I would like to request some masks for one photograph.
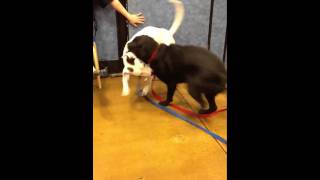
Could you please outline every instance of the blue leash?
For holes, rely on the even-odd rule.
[[[168,108],[164,106],[162,106],[157,103],[149,98],[150,97],[145,96],[145,99],[155,106],[178,118],[186,122],[203,131],[211,136],[216,139],[225,144],[227,144],[227,140],[226,140],[220,136],[201,126],[197,124],[191,120],[183,116]]]

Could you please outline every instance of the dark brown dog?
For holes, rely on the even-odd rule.
[[[134,39],[128,46],[129,51],[135,54],[137,58],[149,64],[156,76],[167,85],[167,99],[159,104],[166,106],[172,101],[176,86],[179,83],[185,82],[188,86],[188,93],[202,106],[198,113],[203,114],[216,111],[217,107],[215,101],[215,96],[219,93],[225,90],[227,79],[227,73],[225,67],[221,61],[217,56],[206,49],[200,47],[192,46],[171,45],[169,46],[163,44],[159,44],[151,38],[147,36],[139,36]],[[205,109],[205,104],[202,98],[203,93],[209,103],[209,109]]]

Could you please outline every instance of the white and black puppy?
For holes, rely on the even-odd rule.
[[[175,16],[174,20],[170,29],[161,28],[150,26],[144,28],[135,34],[126,44],[124,48],[122,57],[124,66],[122,74],[123,75],[122,80],[123,87],[122,94],[124,96],[128,95],[130,91],[129,87],[128,82],[130,75],[141,76],[145,76],[147,81],[147,85],[142,89],[142,95],[146,95],[149,91],[151,87],[152,79],[151,74],[152,76],[152,69],[142,61],[133,54],[129,52],[128,48],[128,44],[136,37],[143,35],[145,35],[151,38],[157,42],[162,43],[167,45],[174,44],[175,40],[173,36],[178,29],[182,22],[184,15],[184,7],[181,1],[177,0],[169,0],[169,2],[173,4],[175,8]]]
[[[138,36],[133,41],[128,44],[128,49],[138,58],[149,65],[156,76],[167,85],[167,99],[159,104],[166,106],[173,100],[173,97],[177,84],[185,82],[188,86],[188,93],[202,106],[198,113],[203,114],[210,113],[216,111],[217,107],[215,101],[215,96],[219,93],[225,90],[227,79],[227,73],[224,65],[216,55],[204,48],[195,46],[184,46],[173,44],[169,45],[159,44],[151,38],[147,36]],[[205,109],[205,103],[202,97],[202,93],[206,98],[209,105],[209,109]]]

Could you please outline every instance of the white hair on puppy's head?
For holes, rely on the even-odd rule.
[[[122,57],[124,65],[125,66],[122,73],[123,73],[122,82],[123,85],[122,96],[125,96],[129,95],[130,91],[129,84],[128,86],[128,82],[130,75],[139,76],[145,76],[150,78],[150,77],[152,74],[152,69],[146,64],[141,60],[138,58],[137,58],[135,54],[131,52],[126,52]],[[149,90],[148,88],[144,88],[142,93],[145,95],[148,91]]]
[[[126,54],[128,58],[130,58],[134,59],[134,65],[133,66],[137,67],[135,68],[140,68],[140,69],[144,67],[145,65],[145,63],[137,57],[134,53],[130,52],[129,52]]]
[[[129,52],[122,56],[125,67],[124,70],[125,73],[131,74],[129,75],[140,76],[150,76],[152,73],[152,71],[150,67],[137,57],[136,56],[134,53],[130,52]]]

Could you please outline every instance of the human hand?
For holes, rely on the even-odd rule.
[[[138,27],[138,25],[143,24],[145,20],[145,19],[142,13],[137,13],[139,14],[129,14],[128,18],[127,18],[129,23],[133,26],[136,27]]]

